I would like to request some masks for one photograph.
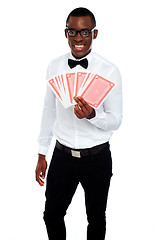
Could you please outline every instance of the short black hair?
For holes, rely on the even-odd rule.
[[[72,16],[76,17],[85,16],[90,16],[91,19],[95,28],[96,24],[96,20],[94,14],[89,10],[86,8],[81,7],[77,8],[71,11],[67,18],[66,22],[66,26],[71,15]]]

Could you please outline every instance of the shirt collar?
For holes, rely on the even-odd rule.
[[[86,56],[79,59],[78,59],[73,56],[71,52],[70,51],[69,58],[76,61],[85,59],[86,57],[89,63],[91,59],[93,54],[92,49],[91,52],[87,55]]]

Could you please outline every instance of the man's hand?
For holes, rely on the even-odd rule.
[[[44,186],[44,182],[43,180],[45,177],[45,175],[47,167],[47,162],[45,158],[45,155],[43,155],[39,154],[38,162],[37,165],[35,173],[36,173],[36,181],[41,185],[39,186]]]
[[[85,118],[90,119],[95,117],[95,112],[94,108],[93,108],[81,97],[75,97],[74,99],[77,103],[77,105],[75,105],[74,112],[79,119]]]

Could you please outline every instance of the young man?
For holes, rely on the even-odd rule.
[[[87,68],[87,71],[98,74],[110,80],[116,84],[113,90],[100,107],[96,110],[89,105],[82,97],[75,97],[76,105],[65,109],[48,86],[46,94],[39,139],[39,157],[36,170],[36,180],[43,187],[47,163],[45,158],[53,135],[53,133],[57,140],[53,155],[48,172],[46,191],[46,202],[45,206],[44,219],[47,229],[49,240],[66,240],[66,232],[64,218],[68,207],[79,183],[83,186],[85,197],[86,212],[88,221],[87,236],[87,240],[104,240],[106,225],[105,214],[109,187],[112,174],[112,162],[109,141],[113,131],[120,127],[122,116],[122,104],[121,81],[120,74],[116,66],[92,51],[92,40],[97,38],[98,30],[95,29],[96,23],[94,16],[88,9],[83,8],[79,8],[72,11],[69,15],[66,22],[65,36],[67,37],[71,53],[58,58],[52,61],[49,66],[47,74],[47,78],[66,71],[83,71]]]

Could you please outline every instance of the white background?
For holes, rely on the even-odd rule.
[[[99,31],[98,37],[93,44],[93,50],[100,54],[118,66],[122,75],[123,83],[124,115],[123,122],[119,130],[115,132],[111,140],[111,146],[113,161],[113,169],[114,175],[112,179],[108,202],[107,215],[107,240],[159,240],[160,202],[159,186],[160,180],[159,170],[160,166],[159,162],[160,158],[159,149],[160,136],[159,91],[160,74],[159,65],[160,61],[159,10],[158,0],[133,0],[79,1],[29,0],[25,1],[15,0],[8,0],[0,2],[0,21],[1,25],[0,50],[0,137],[1,144],[0,161],[0,240],[22,240],[34,239],[43,240],[47,239],[46,231],[42,218],[45,198],[44,197],[45,187],[40,187],[35,180],[34,174],[37,161],[38,138],[45,90],[45,77],[48,64],[52,59],[69,52],[69,47],[64,35],[65,22],[69,12],[76,7],[83,6],[88,8],[95,14]],[[86,239],[86,220],[83,191],[80,186],[69,209],[66,221],[68,236],[67,240],[81,240]],[[49,163],[53,148],[51,146],[47,158]]]

